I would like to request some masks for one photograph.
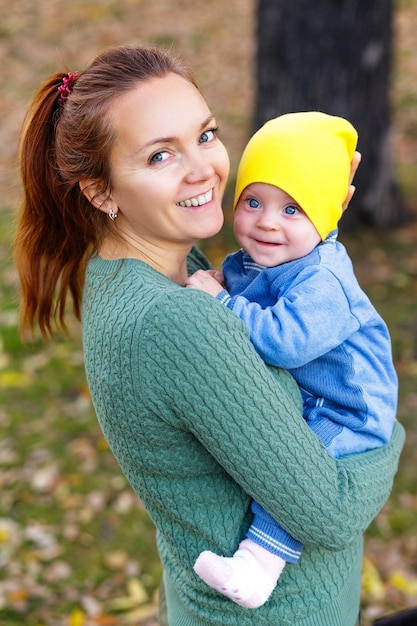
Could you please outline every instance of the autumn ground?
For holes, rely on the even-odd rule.
[[[195,68],[199,82],[221,122],[222,137],[230,150],[233,170],[249,128],[253,91],[250,69],[254,45],[252,28],[255,0],[153,0],[36,0],[0,1],[0,394],[0,626],[112,626],[156,624],[155,593],[162,573],[155,550],[153,526],[117,468],[97,426],[85,384],[78,326],[74,324],[72,337],[47,346],[40,341],[22,346],[17,333],[16,276],[9,256],[13,217],[21,193],[15,165],[17,136],[27,103],[36,85],[50,71],[65,64],[75,71],[100,49],[112,44],[144,41],[168,44],[186,56]],[[396,363],[401,382],[399,418],[408,428],[408,437],[393,495],[367,533],[363,586],[364,625],[383,613],[417,604],[417,430],[414,417],[417,406],[417,227],[413,223],[406,229],[391,233],[363,233],[346,238],[360,281],[390,325]],[[397,2],[395,71],[393,85],[395,159],[400,180],[411,207],[416,211],[417,109],[417,0]],[[207,248],[215,263],[233,243],[227,231]]]

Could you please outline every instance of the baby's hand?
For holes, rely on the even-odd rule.
[[[222,283],[224,279],[223,273],[215,270],[199,270],[186,280],[185,285],[186,287],[199,289],[215,297],[223,290]]]
[[[353,179],[361,161],[362,155],[357,151],[355,151],[351,164],[351,168],[349,180],[348,194],[342,207],[343,211],[346,210],[355,192],[356,188],[352,183]]]

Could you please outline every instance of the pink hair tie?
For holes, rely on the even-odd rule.
[[[76,79],[79,75],[78,70],[73,74],[72,72],[68,72],[67,76],[62,79],[62,84],[58,88],[59,95],[58,98],[58,102],[62,107],[66,102],[73,89],[74,84]]]

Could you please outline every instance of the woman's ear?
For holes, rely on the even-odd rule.
[[[111,192],[107,189],[103,190],[102,185],[97,181],[90,179],[86,179],[79,182],[79,186],[81,191],[91,204],[96,208],[108,214],[112,210],[117,214],[117,207],[112,199]]]

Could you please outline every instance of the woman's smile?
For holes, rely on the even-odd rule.
[[[202,206],[208,203],[212,200],[213,196],[213,189],[211,189],[205,193],[197,195],[182,201],[178,202],[177,205],[183,207],[195,207]]]

